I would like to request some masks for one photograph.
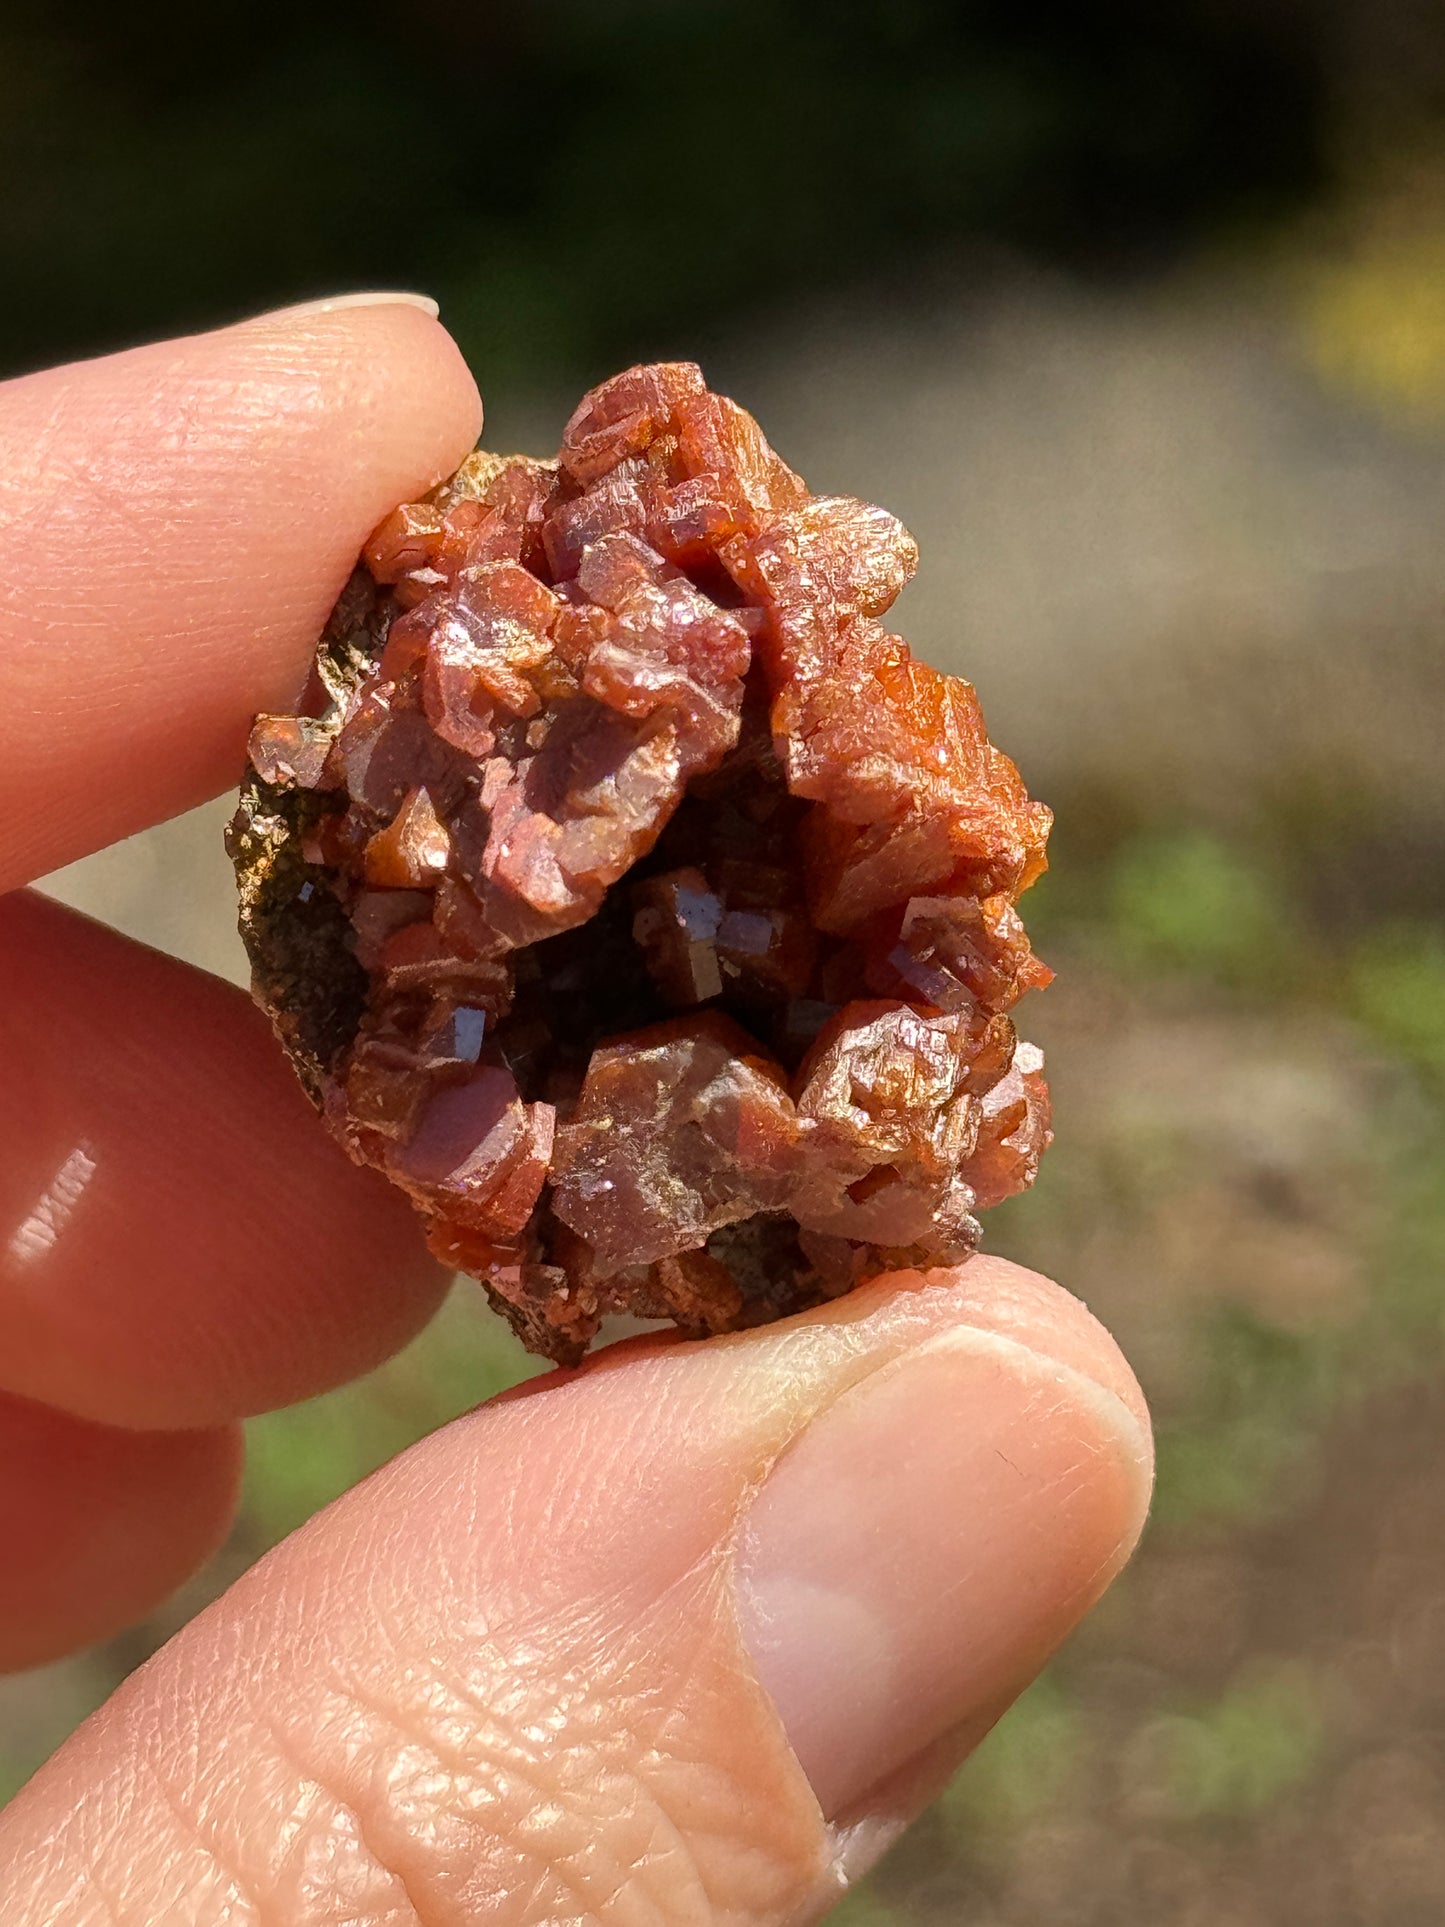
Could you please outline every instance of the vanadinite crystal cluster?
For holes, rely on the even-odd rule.
[[[671,1320],[692,1335],[738,1329],[817,1303],[886,1268],[958,1262],[978,1243],[975,1213],[1031,1183],[1050,1128],[1040,1052],[1017,1038],[1010,1011],[1051,973],[1032,954],[1014,903],[1042,868],[1050,816],[987,737],[973,687],[918,662],[881,620],[916,566],[916,544],[892,514],[847,497],[812,495],[742,409],[685,363],[632,368],[587,394],[553,462],[476,453],[433,494],[386,517],[321,639],[315,714],[258,717],[232,842],[257,990],[327,1123],[349,1152],[410,1194],[439,1258],[481,1280],[528,1347],[574,1363],[610,1312]]]

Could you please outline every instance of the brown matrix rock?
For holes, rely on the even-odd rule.
[[[847,497],[813,496],[737,404],[711,392],[691,363],[629,369],[582,400],[554,462],[476,454],[425,500],[396,509],[374,533],[319,645],[315,715],[258,717],[232,842],[257,993],[329,1126],[354,1158],[383,1172],[416,1202],[437,1255],[478,1278],[530,1348],[575,1363],[608,1313],[626,1311],[702,1334],[757,1323],[835,1296],[883,1267],[958,1261],[977,1245],[975,1212],[1030,1184],[1050,1132],[1041,1054],[1017,1038],[1009,1012],[1023,992],[1048,981],[1013,906],[1042,868],[1050,816],[987,737],[973,687],[916,661],[881,619],[916,567],[916,544],[891,514]]]

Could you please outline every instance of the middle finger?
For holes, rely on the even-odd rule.
[[[213,1425],[312,1395],[380,1363],[427,1321],[446,1287],[404,1202],[374,1173],[353,1167],[317,1122],[262,1018],[241,991],[27,892],[0,900],[0,942],[5,990],[0,1032],[0,1390],[112,1425],[165,1428]]]

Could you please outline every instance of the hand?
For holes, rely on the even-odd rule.
[[[276,1550],[127,1684],[0,1815],[0,1915],[9,1927],[506,1923],[777,1923],[811,1921],[870,1863],[1038,1669],[1127,1558],[1146,1508],[1151,1450],[1142,1398],[1114,1344],[1076,1301],[1031,1273],[985,1257],[957,1271],[886,1278],[803,1320],[706,1344],[635,1341],[496,1401],[412,1449]],[[0,1666],[26,1666],[103,1637],[165,1596],[223,1537],[235,1494],[241,1417],[333,1386],[384,1358],[423,1324],[443,1293],[403,1204],[328,1142],[260,1018],[238,991],[22,892],[0,903]],[[481,407],[455,347],[424,308],[387,298],[297,311],[0,387],[0,890],[204,799],[235,780],[249,716],[293,702],[327,610],[373,523],[450,471],[476,438]]]

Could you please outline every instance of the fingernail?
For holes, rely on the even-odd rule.
[[[953,1732],[977,1731],[1026,1685],[1126,1560],[1142,1525],[1153,1461],[1147,1431],[1112,1389],[1014,1339],[971,1328],[954,1329],[892,1362],[842,1396],[783,1454],[751,1506],[737,1548],[738,1605],[744,1638],[825,1814],[835,1820],[854,1814],[867,1795]]]
[[[253,319],[267,322],[333,313],[349,309],[379,306],[408,306],[420,309],[434,319],[439,315],[439,305],[433,297],[411,291],[363,291],[324,297],[270,311]]]

